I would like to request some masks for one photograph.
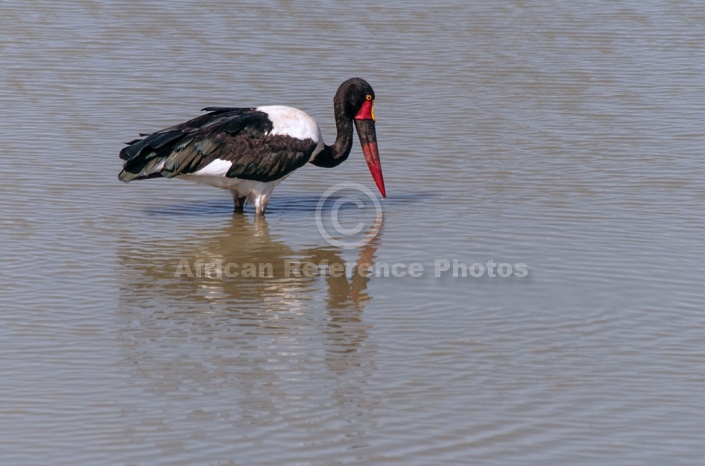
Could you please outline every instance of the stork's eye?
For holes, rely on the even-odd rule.
[[[369,101],[371,101],[373,99],[371,94],[367,94],[366,96],[366,100]]]

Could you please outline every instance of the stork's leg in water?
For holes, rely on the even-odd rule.
[[[254,202],[256,215],[260,216],[265,214],[271,191],[270,192],[257,195]]]
[[[247,197],[245,196],[238,196],[238,194],[234,192],[233,191],[234,207],[234,213],[243,213],[244,209],[244,205]]]

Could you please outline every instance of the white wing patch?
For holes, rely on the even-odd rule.
[[[199,170],[193,173],[193,175],[201,175],[222,176],[226,176],[227,173],[232,166],[232,162],[227,160],[219,159],[215,159],[210,163]]]
[[[311,139],[314,143],[318,143],[321,139],[320,130],[314,119],[304,112],[295,108],[283,106],[264,106],[256,109],[266,113],[273,124],[273,130],[268,134],[273,135],[278,135],[289,136],[300,140]]]

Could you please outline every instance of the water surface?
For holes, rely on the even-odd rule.
[[[694,464],[701,461],[705,410],[703,282],[705,278],[704,208],[705,9],[696,1],[552,2],[407,2],[401,5],[276,2],[8,2],[0,6],[1,121],[0,247],[2,286],[0,321],[0,462],[7,464],[175,464]],[[304,167],[276,188],[266,219],[232,215],[228,193],[171,179],[119,184],[117,154],[125,140],[192,118],[205,106],[293,105],[316,117],[328,142],[334,141],[331,98],[342,80],[362,76],[375,87],[378,137],[388,194],[378,236],[367,245],[351,249],[332,246],[321,237],[315,221],[318,196],[340,181],[354,181],[374,189],[357,143],[348,162],[333,170]],[[436,274],[437,263],[528,265],[527,277],[454,277],[452,270]],[[194,270],[196,262],[272,264],[271,277],[216,276]],[[341,276],[285,277],[286,261],[341,264],[350,272]],[[421,277],[361,276],[354,272],[364,265],[421,264]],[[369,201],[364,209],[342,209],[349,226],[375,210]],[[183,259],[194,276],[176,274]]]

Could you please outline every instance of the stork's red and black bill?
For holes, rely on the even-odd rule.
[[[366,100],[354,118],[356,128],[367,164],[371,174],[382,196],[386,198],[386,193],[377,144],[373,103],[373,100]]]

